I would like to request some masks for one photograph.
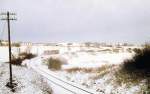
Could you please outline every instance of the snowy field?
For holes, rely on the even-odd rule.
[[[68,54],[59,55],[55,55],[51,56],[51,57],[67,59],[67,64],[66,64],[62,66],[62,70],[58,71],[53,71],[54,74],[66,80],[71,82],[76,83],[85,87],[86,88],[92,89],[95,90],[96,94],[113,94],[111,93],[118,94],[138,94],[138,92],[137,92],[140,88],[140,86],[132,86],[132,88],[126,88],[126,86],[125,85],[119,86],[113,81],[115,79],[115,75],[114,74],[118,67],[111,67],[106,70],[102,71],[107,73],[102,76],[100,75],[102,74],[97,71],[95,72],[86,72],[82,71],[82,68],[90,69],[94,69],[99,68],[102,66],[111,65],[113,64],[114,66],[120,64],[124,59],[131,58],[132,54],[126,53],[108,54],[102,54],[98,53],[97,55],[92,55],[84,53],[76,54],[76,56],[73,56],[67,53]],[[46,65],[44,64],[43,63],[43,59],[47,58],[50,56],[45,56],[43,55],[33,62],[32,60],[33,64],[36,60],[37,61],[34,65],[34,66],[42,68],[42,69],[47,71],[50,72],[50,71]],[[68,69],[72,69],[73,68],[81,68],[81,70],[77,71],[69,72],[65,71]],[[108,73],[106,72],[107,70],[108,72]],[[103,57],[104,55],[104,59]],[[114,62],[111,62],[112,61]]]
[[[41,54],[38,58],[37,60],[33,61],[34,64],[36,66],[41,68],[46,71],[51,72],[65,80],[84,86],[86,88],[95,90],[96,93],[101,94],[137,94],[139,93],[141,88],[143,85],[143,83],[142,83],[138,85],[132,85],[130,88],[126,86],[126,84],[121,85],[121,86],[116,83],[115,80],[116,79],[115,74],[115,70],[116,72],[119,68],[119,66],[124,60],[132,58],[132,57],[134,54],[133,52],[129,52],[125,50],[119,51],[120,52],[107,51],[105,52],[97,51],[97,49],[90,49],[90,53],[88,50],[89,50],[87,47],[87,50],[81,51],[71,51],[69,50],[63,53],[51,55],[47,55]],[[44,61],[51,57],[56,58],[66,62],[63,66],[62,64],[62,69],[58,71],[55,71],[49,70],[47,65],[45,65]],[[100,71],[96,70],[99,69],[102,67],[105,66],[106,66],[107,69]],[[90,70],[95,70],[91,72],[85,72]],[[74,71],[69,72],[68,70],[72,70]],[[37,62],[35,63],[34,63],[35,61]]]
[[[15,72],[19,71],[18,73],[14,73],[15,75],[15,79],[19,79],[20,87],[24,87],[18,90],[17,94],[45,94],[42,88],[44,85],[41,79],[42,79],[37,73],[30,69],[33,66],[41,69],[49,73],[56,75],[56,77],[60,78],[65,81],[69,81],[69,82],[74,84],[77,86],[94,91],[95,93],[92,94],[139,94],[141,87],[145,84],[141,83],[138,85],[131,85],[131,87],[127,87],[126,84],[124,84],[120,85],[115,82],[116,78],[115,72],[120,68],[119,66],[124,60],[132,58],[133,54],[134,56],[134,52],[129,52],[127,49],[130,47],[121,47],[117,52],[112,49],[116,49],[113,47],[94,48],[84,47],[85,48],[77,47],[61,47],[37,46],[29,47],[23,46],[19,48],[13,48],[13,53],[17,55],[17,53],[24,52],[30,52],[38,55],[37,57],[31,60],[25,60],[22,65],[26,65],[29,69],[22,67],[18,67],[14,66]],[[50,70],[45,62],[49,57],[56,58],[61,60],[66,63],[64,64],[63,64],[61,69],[56,71]],[[0,61],[3,62],[8,60],[8,56],[7,50],[9,50],[5,47],[1,48],[0,49],[6,54],[1,54],[0,57]],[[53,50],[59,50],[59,54],[46,54],[43,52],[47,51],[50,51]],[[8,71],[7,71],[7,75],[4,73],[7,76],[2,76],[1,79],[1,85],[6,84],[4,83],[8,78]],[[3,86],[0,92],[4,92],[3,94],[7,93],[6,87]],[[0,69],[5,71],[7,70],[2,69],[2,66],[6,66],[6,64],[1,63],[1,65]],[[59,88],[55,88],[57,89],[53,90],[55,92]],[[51,85],[46,84],[46,87]],[[64,94],[68,94],[66,93],[61,93]],[[35,82],[34,84],[31,82]],[[39,84],[39,86],[37,85],[35,84]],[[132,47],[135,48],[137,47]],[[29,85],[30,87],[27,86]],[[24,93],[21,92],[26,92]],[[53,93],[56,94],[58,93]]]
[[[96,53],[97,52],[93,53],[95,52],[91,53],[83,52],[80,52],[76,53],[68,53],[60,55],[60,57],[67,59],[67,63],[69,64],[63,66],[63,68],[71,68],[75,67],[82,68],[90,68],[101,67],[102,65],[109,64],[118,64],[122,62],[123,62],[124,59],[131,58],[132,56],[132,54],[130,53],[100,53],[102,52]]]

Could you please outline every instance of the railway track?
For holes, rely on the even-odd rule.
[[[44,70],[39,67],[35,67],[34,65],[30,65],[31,68],[35,71],[39,73],[50,82],[52,86],[51,85],[52,89],[54,88],[54,92],[61,92],[59,94],[97,94],[95,92],[91,91],[88,89],[86,89],[80,86],[75,85],[72,83],[68,81],[66,81],[62,79],[51,73]],[[56,91],[57,90],[56,89],[59,90],[61,91]],[[57,94],[59,93],[55,93],[56,94]],[[56,87],[58,88],[56,88],[54,87]]]

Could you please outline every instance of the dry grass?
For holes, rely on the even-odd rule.
[[[140,83],[141,79],[142,80],[141,76],[140,78],[137,78],[137,74],[138,74],[140,77],[141,73],[135,73],[136,72],[132,73],[134,72],[130,73],[126,71],[121,69],[121,70],[116,71],[115,76],[116,80],[115,80],[118,85],[126,84],[126,85],[130,86],[132,83],[132,85],[136,85],[136,84]]]
[[[79,71],[82,72],[80,71],[88,73],[93,71],[93,69],[91,68],[81,68],[76,67],[67,69],[64,70],[70,73]]]
[[[98,73],[97,73],[93,76],[89,77],[89,79],[96,80],[102,77],[103,77],[110,72],[109,70],[105,71],[107,70],[103,71],[102,71]]]
[[[74,68],[66,69],[64,70],[70,73],[80,71],[80,72],[91,73],[99,73],[103,71],[105,71],[114,66],[115,65],[103,65],[103,66],[95,68],[80,68],[76,67]]]
[[[76,68],[78,67],[74,68],[66,69],[64,70],[67,71],[69,73],[73,73],[80,72],[93,74],[87,78],[94,80],[101,78],[102,77],[103,77],[111,72],[111,70],[112,70],[117,66],[115,65],[103,65],[103,66],[95,68]]]

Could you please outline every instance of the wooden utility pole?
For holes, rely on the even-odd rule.
[[[8,39],[9,53],[9,67],[10,75],[10,79],[9,77],[10,82],[8,82],[6,86],[7,86],[13,90],[13,89],[16,85],[17,84],[13,83],[12,74],[12,67],[11,62],[12,58],[11,55],[12,57],[11,50],[11,41],[10,28],[10,20],[17,20],[14,18],[10,18],[10,15],[16,15],[13,13],[8,12],[6,13],[2,13],[0,14],[5,16],[7,17],[0,19],[2,20],[6,20],[7,21],[8,31]]]

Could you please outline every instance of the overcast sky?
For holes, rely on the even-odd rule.
[[[0,0],[0,12],[4,12],[8,10],[17,13],[17,21],[11,22],[12,34],[12,39],[16,41],[22,41],[43,42],[82,42],[86,41],[101,42],[133,42],[137,43],[146,42],[150,41],[150,0]],[[4,22],[0,21],[0,33],[4,27]]]

